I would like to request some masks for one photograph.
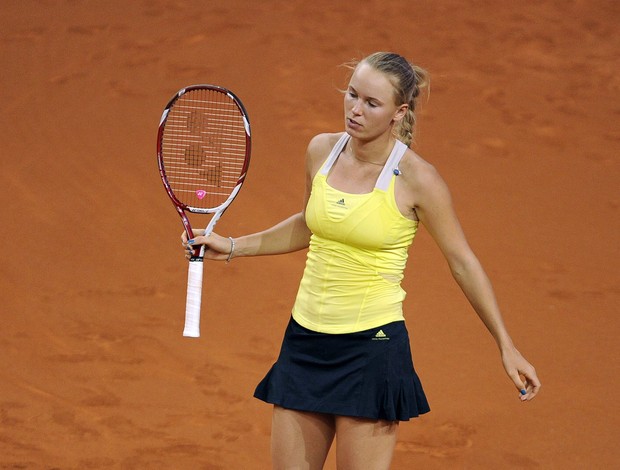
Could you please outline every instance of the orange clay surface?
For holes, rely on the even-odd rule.
[[[156,131],[163,106],[181,86],[212,82],[233,89],[243,100],[251,116],[254,150],[246,186],[217,226],[218,233],[235,236],[262,229],[301,209],[305,144],[315,134],[343,129],[341,94],[346,72],[339,64],[377,50],[396,50],[432,72],[432,90],[420,111],[416,150],[439,169],[451,188],[456,207],[469,240],[492,279],[509,329],[517,346],[536,367],[545,386],[535,401],[524,405],[504,373],[496,347],[459,290],[432,239],[422,229],[412,248],[405,280],[407,318],[417,368],[431,403],[431,413],[401,426],[393,469],[613,468],[619,462],[618,365],[618,157],[620,148],[619,3],[610,0],[524,1],[479,0],[273,1],[112,1],[26,0],[0,2],[1,161],[0,368],[0,468],[51,469],[269,469],[270,406],[251,397],[255,386],[275,360],[303,267],[305,253],[206,264],[201,339],[182,338],[187,266],[179,242],[181,224],[161,184],[156,165]],[[325,468],[335,469],[333,453]]]

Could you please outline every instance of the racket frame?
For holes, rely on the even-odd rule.
[[[251,132],[249,120],[246,109],[241,101],[234,93],[227,89],[216,85],[204,84],[186,86],[178,91],[169,101],[165,107],[160,120],[157,139],[157,152],[158,168],[163,185],[179,216],[189,239],[194,238],[193,231],[187,212],[197,214],[213,214],[205,229],[204,236],[210,235],[217,222],[235,198],[244,182],[249,164],[251,152]],[[245,132],[245,157],[241,171],[233,190],[223,202],[215,207],[206,208],[192,206],[181,201],[174,193],[167,177],[164,161],[162,144],[165,128],[169,113],[177,101],[188,92],[203,89],[225,94],[232,100],[237,107],[242,118]],[[200,336],[199,327],[203,264],[205,245],[201,245],[193,250],[189,263],[186,314],[183,336],[196,337]],[[189,315],[191,309],[193,313]]]
[[[180,217],[189,239],[194,238],[192,227],[186,212],[198,214],[215,214],[210,221],[205,230],[205,237],[211,233],[216,223],[238,193],[245,179],[251,155],[251,129],[246,109],[240,99],[231,91],[221,86],[206,84],[198,84],[184,87],[171,98],[165,107],[160,120],[157,141],[158,169],[165,189]],[[212,208],[203,208],[191,206],[180,201],[174,193],[168,181],[163,160],[162,143],[165,126],[170,110],[179,99],[188,92],[199,89],[207,89],[225,94],[233,101],[240,111],[244,123],[246,143],[246,155],[240,176],[235,187],[227,199],[221,204]],[[202,261],[204,254],[204,245],[194,250],[191,261]]]

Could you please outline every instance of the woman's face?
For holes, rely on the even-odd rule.
[[[394,88],[387,75],[377,70],[365,63],[361,63],[357,67],[352,76],[344,98],[345,129],[351,136],[367,140],[375,138],[386,132],[390,132],[395,121],[402,119],[407,109],[407,105],[397,106],[394,101]]]

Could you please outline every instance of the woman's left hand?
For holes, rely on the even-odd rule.
[[[502,352],[502,361],[506,372],[520,392],[520,397],[521,401],[528,401],[534,398],[539,391],[542,385],[536,373],[535,369],[521,354],[515,347]]]

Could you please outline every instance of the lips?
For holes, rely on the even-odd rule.
[[[358,122],[350,118],[347,118],[347,122],[349,126],[355,129],[360,128],[363,126]]]

